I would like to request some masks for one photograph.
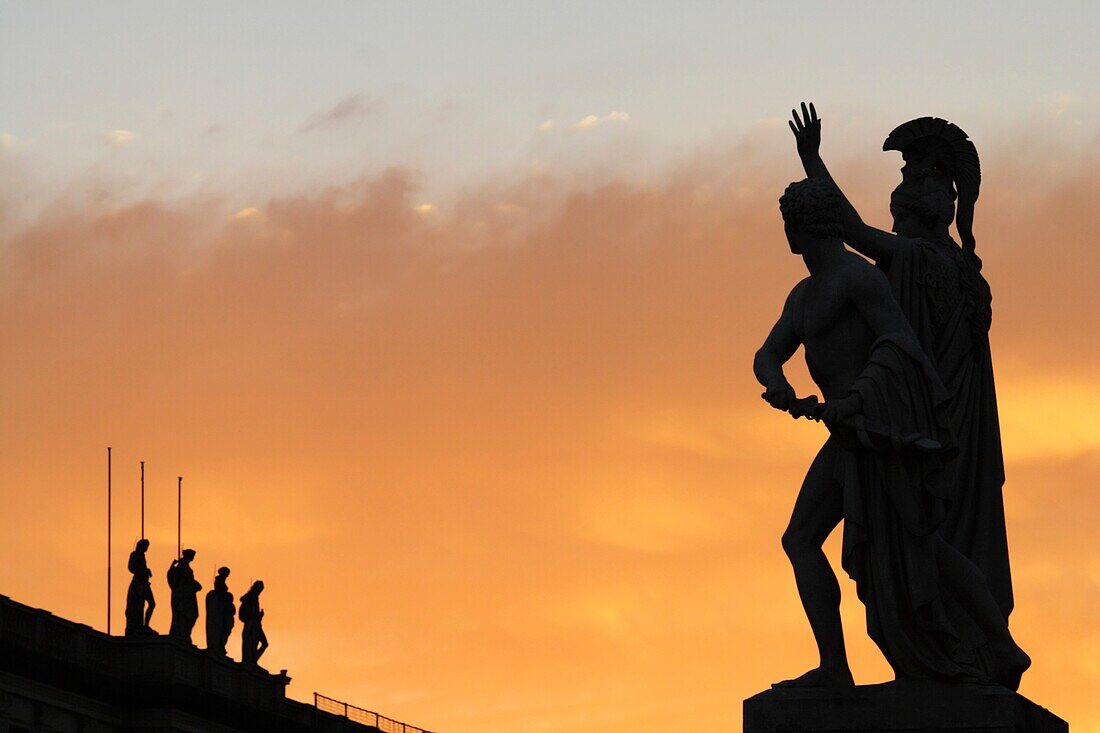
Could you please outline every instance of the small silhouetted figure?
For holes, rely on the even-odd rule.
[[[268,641],[262,627],[264,612],[260,607],[259,596],[264,589],[264,582],[257,580],[252,586],[241,598],[239,617],[243,624],[242,639],[242,663],[258,666],[258,660],[268,647]]]
[[[192,631],[198,617],[197,593],[201,590],[201,585],[196,581],[191,563],[197,553],[192,549],[184,549],[180,559],[174,560],[167,574],[167,580],[171,590],[172,621],[169,636],[190,644]]]
[[[207,650],[222,656],[226,656],[226,645],[235,620],[236,610],[233,594],[229,592],[227,585],[227,579],[230,574],[230,568],[221,566],[213,582],[213,588],[206,596],[206,628]]]
[[[128,588],[125,615],[126,621],[125,636],[133,636],[155,635],[149,624],[156,604],[151,589],[151,572],[148,567],[145,554],[149,546],[148,539],[140,539],[128,559],[128,569],[133,575]]]

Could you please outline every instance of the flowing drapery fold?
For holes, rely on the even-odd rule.
[[[947,413],[951,401],[932,364],[910,332],[880,337],[872,348],[867,367],[851,388],[863,402],[862,415],[834,431],[846,447],[838,461],[836,477],[843,487],[844,504],[843,567],[856,583],[857,591],[866,608],[868,631],[900,678],[988,681],[991,675],[986,658],[987,637],[945,587],[937,565],[938,534],[955,501],[950,465],[957,452]]]

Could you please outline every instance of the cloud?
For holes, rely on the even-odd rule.
[[[555,119],[547,119],[538,125],[538,131],[545,133],[551,131],[555,126]]]
[[[300,128],[299,132],[306,132],[331,129],[342,125],[350,121],[381,110],[383,105],[381,99],[377,97],[368,97],[363,91],[351,95],[339,101],[332,107],[315,115]]]
[[[698,600],[687,625],[724,638],[675,668],[700,683],[690,666],[732,652],[726,575],[756,566],[726,555],[722,541],[730,499],[715,498],[713,489],[732,469],[729,454],[693,460],[689,485],[667,461],[671,449],[622,427],[666,411],[757,394],[748,370],[750,349],[785,293],[752,284],[775,267],[797,275],[797,263],[784,252],[770,195],[721,205],[696,200],[694,178],[703,176],[718,194],[734,180],[693,170],[644,188],[613,179],[576,185],[546,173],[457,195],[428,218],[417,209],[425,202],[409,174],[391,170],[352,184],[252,204],[265,218],[213,202],[151,200],[122,206],[103,199],[57,206],[31,226],[1,241],[4,346],[22,358],[0,361],[0,378],[9,388],[0,472],[24,489],[4,495],[5,508],[24,516],[27,530],[0,537],[9,568],[5,593],[78,619],[99,619],[99,595],[68,593],[64,587],[96,582],[98,566],[70,549],[99,537],[98,500],[84,489],[100,477],[99,443],[110,439],[119,468],[146,459],[154,565],[166,566],[175,516],[164,494],[185,474],[185,536],[203,540],[199,558],[232,566],[236,578],[264,577],[269,589],[268,633],[273,639],[302,638],[277,657],[309,689],[329,690],[438,730],[512,729],[535,709],[557,710],[575,695],[574,671],[579,661],[593,690],[624,688],[631,700],[650,698],[669,672],[645,662],[642,676],[622,681],[623,656],[635,632],[666,653],[677,640],[660,631],[669,600],[637,594],[643,586]],[[352,663],[331,664],[347,648],[361,649],[360,664],[389,653],[388,686],[432,691],[429,703],[395,709]],[[647,499],[620,529],[604,512],[630,506],[630,487],[644,474]],[[120,499],[115,519],[121,529],[136,526],[135,503]],[[690,583],[661,564],[699,561]],[[505,684],[520,702],[513,710],[495,708]],[[758,265],[730,258],[738,246],[761,255]],[[569,730],[570,721],[551,711],[551,728]],[[581,703],[580,718],[599,713],[601,703]],[[484,724],[463,720],[472,699]],[[633,568],[631,584],[621,578],[624,559]]]
[[[1018,460],[1038,458],[1058,459],[1095,452],[1100,453],[1100,429],[1094,417],[1100,412],[1100,396],[1095,379],[1082,377],[1072,378],[1060,374],[1060,378],[1022,376],[1012,381],[1018,388],[999,396],[999,411],[1006,453]]]
[[[118,129],[105,134],[105,140],[111,145],[115,147],[122,147],[132,142],[135,138],[135,134],[131,131]]]
[[[13,135],[9,133],[0,133],[0,159],[4,158],[11,153],[16,150],[19,144],[19,140]],[[2,207],[0,207],[0,211],[2,211]]]
[[[1080,95],[1069,91],[1059,91],[1040,97],[1037,101],[1037,106],[1044,117],[1051,120],[1059,120],[1071,115],[1079,114],[1083,107],[1083,100]]]
[[[246,207],[236,212],[231,218],[234,221],[259,221],[264,218],[263,213],[258,209],[254,207]]]
[[[755,124],[758,127],[768,129],[782,127],[786,127],[787,118],[780,116],[766,116],[758,119]]]
[[[113,444],[120,478],[115,516],[120,563],[138,521],[133,469],[145,459],[154,566],[167,567],[175,542],[175,475],[185,475],[184,534],[202,542],[203,573],[227,563],[241,581],[263,577],[274,664],[294,670],[293,694],[318,689],[438,730],[592,730],[730,727],[729,689],[753,691],[809,665],[815,653],[779,541],[806,466],[824,437],[821,426],[791,421],[761,405],[751,357],[805,267],[786,247],[775,201],[798,167],[752,140],[705,151],[639,184],[611,174],[574,178],[545,171],[432,200],[430,217],[415,175],[396,169],[271,200],[239,191],[249,208],[208,200],[120,202],[125,192],[60,202],[28,225],[0,235],[0,331],[13,358],[0,360],[6,414],[0,425],[2,503],[22,520],[0,535],[6,594],[86,622],[102,618],[100,563],[81,549],[101,541],[102,446]],[[1017,581],[1013,630],[1042,663],[1025,677],[1025,689],[1074,723],[1098,719],[1095,622],[1100,554],[1091,533],[1100,435],[1079,413],[1095,408],[1100,358],[1093,315],[1100,309],[1100,251],[1093,246],[1096,154],[1051,151],[1063,178],[1036,183],[1030,162],[1018,156],[1034,139],[983,152],[984,185],[977,215],[978,246],[995,293],[993,334],[1010,479],[1006,491]],[[869,157],[829,163],[869,224],[885,225],[898,160]],[[854,667],[862,682],[886,678],[885,665],[863,633],[863,615],[850,583],[842,585]],[[790,368],[800,391],[811,389],[804,365]],[[427,691],[404,702],[393,690]],[[1061,430],[1073,455],[1049,437]]]
[[[574,123],[573,128],[577,130],[587,130],[606,123],[615,122],[626,122],[630,120],[630,114],[623,112],[614,111],[604,116],[589,115],[581,119]]]

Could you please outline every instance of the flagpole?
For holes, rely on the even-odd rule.
[[[140,461],[141,471],[141,533],[140,538],[145,539],[144,523],[145,513],[145,502],[144,461]]]
[[[107,632],[109,636],[111,632],[111,511],[112,497],[111,474],[111,447],[107,446],[107,451]]]
[[[182,497],[182,476],[178,477],[177,500],[177,559],[180,559],[182,555],[181,534]]]

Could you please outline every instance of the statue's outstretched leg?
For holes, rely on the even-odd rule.
[[[156,604],[153,596],[151,590],[147,590],[147,593],[145,597],[146,607],[144,618],[144,625],[147,629],[150,625],[151,620]]]
[[[840,450],[831,437],[822,448],[811,465],[797,498],[790,522],[781,540],[792,565],[799,594],[817,644],[820,658],[819,666],[798,677],[777,683],[777,687],[802,687],[853,686],[853,681],[846,655],[840,612],[840,589],[835,575],[822,549],[824,542],[842,518],[843,504],[842,486],[834,479],[835,463]]]
[[[267,649],[269,645],[266,635],[261,628],[259,631],[259,640],[258,638],[259,645],[255,654],[255,661],[257,664],[259,659]]]

